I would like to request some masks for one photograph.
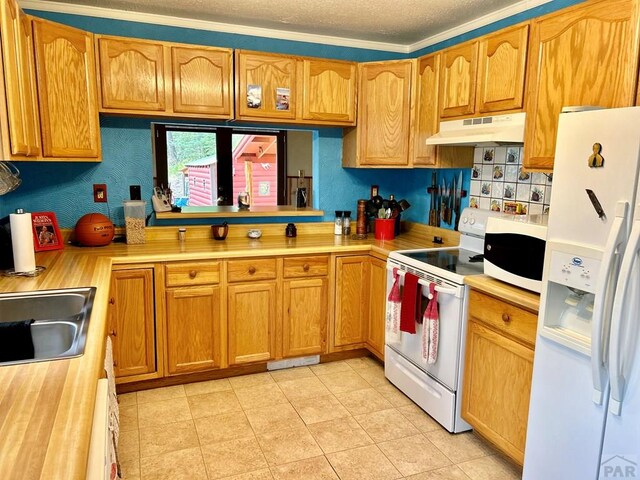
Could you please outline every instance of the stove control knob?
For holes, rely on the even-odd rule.
[[[465,224],[468,222],[468,218],[466,216],[462,218],[462,223]]]
[[[476,222],[475,218],[471,218],[469,221],[470,225],[474,225]]]

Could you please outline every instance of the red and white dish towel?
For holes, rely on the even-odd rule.
[[[400,343],[401,337],[400,327],[401,309],[401,297],[399,285],[399,281],[400,275],[395,267],[393,271],[394,282],[388,297],[386,307],[385,328],[385,332],[387,343]]]
[[[422,345],[422,360],[429,364],[435,364],[437,361],[439,334],[438,297],[438,292],[435,290],[436,284],[432,282],[429,285],[429,302],[423,316]]]

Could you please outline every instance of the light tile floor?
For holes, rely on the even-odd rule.
[[[512,480],[521,478],[520,470],[472,433],[451,435],[385,379],[383,368],[376,360],[366,357],[313,366],[156,389],[120,395],[121,431],[119,451],[125,479],[246,480],[379,480],[394,479],[429,480]]]

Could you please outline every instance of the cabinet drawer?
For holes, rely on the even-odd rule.
[[[256,280],[260,280],[275,279],[277,274],[276,259],[261,259],[239,260],[228,261],[227,278],[228,282],[238,282]]]
[[[472,290],[470,291],[469,315],[508,336],[532,346],[535,344],[536,331],[537,327],[537,315],[533,313],[485,294]]]
[[[310,256],[306,257],[300,257],[284,258],[284,278],[292,278],[316,276],[323,276],[328,274],[328,256]]]
[[[220,262],[182,262],[180,263],[173,263],[167,264],[165,268],[166,276],[166,287],[210,284],[215,284],[220,282]]]

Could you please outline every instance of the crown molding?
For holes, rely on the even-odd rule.
[[[530,9],[554,0],[523,0],[519,2],[438,34],[431,36],[412,44],[400,44],[384,42],[378,42],[333,36],[313,34],[240,25],[209,21],[130,11],[110,9],[93,6],[38,0],[19,0],[20,7],[24,9],[135,22],[209,31],[293,41],[324,44],[345,47],[408,54],[426,47],[433,45]]]
[[[522,0],[519,2],[495,11],[471,21],[445,31],[439,34],[433,35],[413,44],[407,45],[408,54],[442,42],[485,26],[550,2],[554,0]]]

